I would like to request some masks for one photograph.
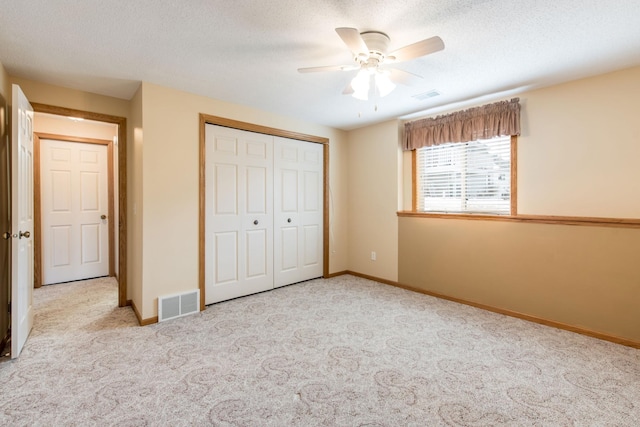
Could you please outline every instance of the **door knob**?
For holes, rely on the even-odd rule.
[[[291,223],[292,219],[291,221],[291,218],[288,218],[287,221],[289,223]]]
[[[5,232],[2,234],[2,238],[5,240],[9,240],[11,237],[11,233],[7,232]]]
[[[100,218],[103,220],[107,219],[107,216],[103,214]]]
[[[30,233],[29,231],[25,231],[25,232],[20,231],[19,233],[19,237],[20,239],[24,237],[24,238],[28,238],[30,237]]]
[[[259,221],[258,220],[254,220],[253,224],[256,225],[258,225]]]

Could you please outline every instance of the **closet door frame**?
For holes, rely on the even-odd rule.
[[[323,277],[329,277],[329,196],[328,192],[329,178],[329,138],[315,136],[238,121],[221,117],[203,114],[199,114],[199,262],[200,311],[205,309],[205,226],[205,208],[206,204],[205,177],[206,159],[205,150],[206,124],[218,125],[240,130],[254,132],[315,143],[323,144]]]

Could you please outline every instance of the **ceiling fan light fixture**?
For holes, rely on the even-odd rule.
[[[368,100],[368,95],[370,87],[370,80],[371,76],[367,69],[361,69],[351,82],[351,86],[354,91],[352,95],[355,98],[362,100]]]
[[[389,94],[394,89],[396,85],[391,81],[387,73],[379,71],[375,75],[375,84],[380,97],[383,97]]]

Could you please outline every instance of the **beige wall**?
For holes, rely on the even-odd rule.
[[[39,103],[80,110],[117,116],[120,117],[128,117],[129,109],[129,101],[111,97],[89,93],[78,90],[65,88],[25,79],[12,76],[10,79],[12,83],[20,86],[31,103]]]
[[[636,96],[640,93],[640,67],[629,69],[529,92],[521,95],[523,124],[522,133],[518,143],[518,211],[524,214],[640,218],[640,169],[637,164],[640,157],[640,129],[637,125],[640,115],[640,105]]]
[[[40,113],[35,113],[34,118],[34,131],[59,135],[99,139],[113,141],[117,136],[118,126],[111,123],[97,122],[89,120],[81,121],[73,121],[63,116]]]
[[[636,159],[640,158],[640,128],[632,125],[639,118],[640,106],[632,94],[640,93],[640,66],[615,72],[553,86],[517,95],[522,105],[522,134],[518,139],[518,213],[532,215],[584,216],[597,217],[640,218],[640,184]],[[405,152],[403,178],[404,210],[411,210],[411,152]],[[620,191],[626,194],[620,198]]]
[[[330,177],[329,187],[330,207],[329,211],[330,223],[329,243],[330,253],[330,273],[342,272],[348,270],[348,254],[349,250],[348,237],[348,229],[349,197],[347,179],[349,164],[349,157],[348,138],[345,132],[333,130],[328,133],[330,140],[329,147],[330,151],[329,155]]]
[[[399,123],[393,120],[349,132],[348,141],[349,170],[348,174],[349,212],[348,231],[349,253],[349,270],[368,275],[397,282],[398,243],[397,213],[401,196],[398,185],[401,169],[401,154],[398,143]],[[376,261],[371,260],[371,252],[376,252]]]
[[[518,312],[640,342],[640,273],[637,256],[640,251],[640,230],[635,229],[441,219],[399,218],[399,283],[473,302]],[[518,142],[518,210],[520,214],[640,218],[640,132],[637,121],[640,116],[640,104],[629,94],[640,93],[640,68],[634,68],[521,94],[523,133]],[[405,187],[410,185],[410,175],[404,173]],[[405,156],[405,168],[409,167],[409,156]]]
[[[132,301],[139,313],[143,305],[142,283],[143,273],[142,259],[143,255],[143,215],[142,194],[143,188],[142,181],[143,163],[142,165],[143,142],[142,85],[131,100],[129,116],[128,131],[131,136],[127,145],[127,269],[127,297]]]
[[[345,154],[346,134],[327,127],[303,122],[257,110],[179,91],[143,82],[142,89],[142,118],[144,137],[142,167],[142,200],[135,200],[141,210],[144,229],[142,238],[144,250],[142,254],[142,317],[146,319],[157,315],[157,298],[164,295],[198,289],[198,221],[199,121],[199,113],[203,113],[261,125],[330,138],[330,178],[334,196],[330,212],[332,216],[333,238],[330,249],[330,272],[346,270],[346,215],[345,192],[338,188],[346,179],[346,164],[341,157]]]
[[[597,332],[640,342],[640,270],[638,262],[640,251],[640,230],[616,228],[441,219],[403,218],[399,222],[399,282],[405,285],[493,307],[517,312]]]

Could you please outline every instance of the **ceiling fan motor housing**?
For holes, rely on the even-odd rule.
[[[367,47],[369,50],[369,57],[374,57],[377,61],[381,62],[384,58],[387,53],[388,47],[390,40],[389,36],[384,33],[376,31],[368,31],[360,33],[360,34]]]

